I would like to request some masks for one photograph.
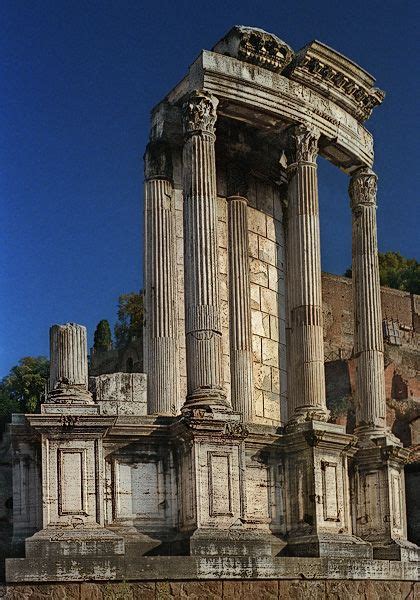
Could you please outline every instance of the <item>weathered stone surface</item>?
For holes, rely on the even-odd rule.
[[[162,167],[151,170],[149,154],[158,154],[161,163],[163,159],[163,151],[153,152],[157,142],[151,142],[146,153],[145,177],[145,217],[146,221],[145,266],[145,288],[147,292],[145,298],[145,315],[146,331],[145,342],[148,377],[148,414],[162,414],[173,415],[179,413],[180,405],[178,396],[179,390],[179,376],[178,335],[176,298],[177,294],[176,279],[175,212],[174,194],[172,182],[172,168],[169,173]],[[166,153],[171,158],[170,149],[166,149]]]
[[[183,79],[153,111],[150,141],[145,158],[145,295],[146,301],[145,374],[118,373],[93,379],[94,403],[86,387],[86,331],[73,323],[53,330],[52,389],[40,415],[25,415],[13,421],[14,501],[14,547],[26,540],[25,557],[7,560],[8,582],[56,582],[58,586],[27,587],[31,595],[67,594],[62,582],[78,582],[69,592],[79,598],[275,598],[372,596],[413,592],[403,583],[419,579],[418,549],[406,541],[403,464],[409,455],[386,428],[386,419],[402,405],[385,403],[384,382],[406,402],[406,439],[418,439],[416,405],[408,396],[410,374],[384,370],[377,262],[372,139],[360,122],[383,97],[366,72],[317,41],[296,55],[277,37],[257,29],[237,27],[210,52],[203,51]],[[337,410],[329,417],[326,405],[316,160],[318,152],[352,176],[350,190],[353,207],[355,319],[350,315],[349,288],[341,298],[345,325],[357,323],[354,337],[348,331],[347,348],[352,352],[354,338],[358,373],[349,363],[347,389],[358,391],[357,436],[347,433]],[[401,336],[387,317],[384,331],[396,344]],[[408,308],[404,314],[404,331],[416,331],[416,317],[408,324]],[[335,328],[327,303],[324,310],[326,328]],[[381,433],[374,442],[364,426]]]
[[[99,406],[100,414],[109,415],[133,415],[137,416],[147,414],[147,378],[145,374],[137,373],[113,373],[90,378],[89,383],[89,388],[93,395],[95,401]]]
[[[49,391],[46,401],[48,403],[71,404],[92,404],[92,399],[88,389],[87,334],[84,326],[73,323],[68,323],[64,325],[53,325],[50,329],[50,372]]]

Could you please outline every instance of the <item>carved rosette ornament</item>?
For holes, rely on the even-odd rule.
[[[216,97],[204,91],[194,91],[188,98],[184,104],[182,111],[184,132],[186,136],[196,133],[205,133],[214,135],[215,131],[215,125],[217,117],[217,111],[218,101]]]
[[[300,124],[292,127],[289,133],[289,142],[286,154],[288,161],[289,167],[302,162],[315,163],[318,153],[318,141],[321,133],[315,128],[311,126],[303,124]]]

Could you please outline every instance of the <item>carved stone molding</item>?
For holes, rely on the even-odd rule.
[[[298,162],[304,162],[315,163],[318,153],[318,141],[321,133],[315,128],[304,124],[299,124],[289,129],[289,139],[288,148],[286,152],[289,167]]]
[[[218,102],[217,98],[207,92],[197,90],[191,93],[187,100],[183,105],[182,112],[184,131],[185,135],[189,136],[195,133],[205,133],[214,134],[215,130],[215,125],[217,117],[217,110]]]
[[[373,108],[381,104],[385,96],[384,92],[374,86],[375,79],[352,61],[320,42],[314,41],[306,46],[296,54],[291,63],[285,68],[283,75],[293,80],[303,84],[325,97],[329,98],[342,107],[358,120],[363,121],[369,118],[372,112]]]
[[[351,177],[349,187],[349,193],[351,200],[351,207],[353,211],[360,205],[372,206],[376,206],[377,182],[377,176],[369,167],[364,167],[360,169]]]
[[[79,417],[76,415],[62,415],[61,418],[61,426],[66,429],[71,429],[75,427],[79,422]]]
[[[249,432],[246,426],[242,423],[235,421],[226,421],[224,428],[224,435],[228,437],[246,437]]]
[[[380,105],[385,97],[385,93],[378,88],[374,88],[370,91],[365,90],[362,86],[357,84],[353,79],[339,70],[335,69],[315,58],[305,58],[300,67],[317,78],[329,84],[331,84],[350,98],[357,104],[358,108],[357,115],[364,120],[370,116],[374,107]]]
[[[289,45],[275,35],[258,28],[254,28],[242,26],[234,26],[227,34],[213,49],[217,53],[224,54],[255,65],[274,72],[280,72],[291,60],[293,56],[293,51]]]

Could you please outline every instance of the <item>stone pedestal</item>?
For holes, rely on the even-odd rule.
[[[207,416],[203,411],[193,410],[186,414],[175,433],[178,442],[183,441],[179,451],[180,477],[180,531],[184,539],[184,551],[194,556],[271,556],[271,537],[269,533],[245,526],[245,510],[243,486],[245,474],[245,452],[244,439],[248,433],[246,427],[239,421],[239,415],[232,414],[228,421],[221,415],[217,418]]]
[[[294,556],[325,556],[369,558],[373,555],[370,545],[353,536],[350,515],[350,502],[347,457],[355,453],[356,438],[345,433],[344,427],[324,422],[309,421],[295,426],[284,438],[283,442],[285,451],[285,475],[287,506],[287,552]]]
[[[51,573],[49,562],[53,561],[56,569],[60,570],[60,562],[71,558],[78,574],[83,571],[83,565],[86,555],[95,559],[98,573],[102,573],[104,569],[116,572],[120,558],[124,553],[124,540],[113,532],[104,530],[103,468],[104,464],[102,439],[116,418],[98,415],[98,408],[93,402],[91,394],[87,390],[87,355],[85,327],[72,323],[64,325],[54,325],[50,331],[50,390],[46,404],[41,406],[41,414],[26,415],[27,421],[40,438],[42,457],[42,517],[41,530],[25,540],[25,559],[11,560],[8,565],[9,577],[14,578],[14,568],[21,568],[18,562],[24,560],[36,580],[47,580]]]
[[[13,415],[11,427],[12,438],[13,474],[13,527],[12,550],[14,555],[22,552],[25,539],[32,535],[42,527],[42,496],[41,473],[41,453],[36,441],[36,434],[29,428],[24,415]]]
[[[407,541],[407,531],[405,499],[404,465],[408,456],[408,451],[393,443],[393,439],[386,436],[380,438],[376,436],[375,441],[358,449],[353,466],[353,492],[355,504],[354,523],[355,533],[372,544],[374,558],[391,560],[416,561],[420,560],[420,549],[414,544]]]
[[[55,576],[64,568],[67,576],[79,578],[84,569],[94,568],[99,577],[107,570],[112,577],[117,577],[125,551],[124,539],[117,534],[104,528],[103,471],[103,459],[102,438],[116,418],[94,415],[78,415],[43,414],[27,416],[30,426],[41,435],[42,457],[42,529],[25,540],[25,559],[9,559],[7,566],[8,578],[13,580],[24,562],[27,571],[32,573],[33,580],[46,581]]]

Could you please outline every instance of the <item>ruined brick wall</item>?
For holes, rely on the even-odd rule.
[[[418,437],[420,410],[420,315],[420,298],[409,293],[381,287],[381,296],[385,344],[385,382],[388,410],[387,417],[389,426],[407,447],[420,444]],[[352,431],[353,420],[351,403],[355,387],[356,364],[353,355],[353,316],[351,279],[328,274],[323,274],[324,341],[326,365],[327,402],[335,420],[348,423],[348,430]]]
[[[296,600],[300,598],[312,598],[312,600],[336,600],[340,599],[365,600],[395,600],[401,598],[408,600],[416,600],[420,593],[420,583],[410,582],[366,580],[368,581],[346,580],[314,580],[310,581],[294,580],[261,580],[257,581],[219,580],[220,581],[134,582],[114,583],[48,584],[0,586],[0,597],[4,600],[20,600],[24,598],[35,600],[57,599],[64,600],[179,600],[183,599],[198,600],[205,598],[209,600],[246,600],[253,598],[260,600]]]
[[[420,545],[420,505],[419,501],[420,469],[420,297],[404,292],[387,288],[381,288],[381,297],[385,346],[384,351],[385,387],[387,406],[387,422],[393,433],[411,450],[410,463],[405,470],[408,539]],[[350,279],[324,273],[323,281],[324,337],[327,404],[331,412],[332,420],[345,425],[349,433],[353,432],[355,423],[353,406],[356,372],[356,364],[353,354],[353,330],[352,285]]]

